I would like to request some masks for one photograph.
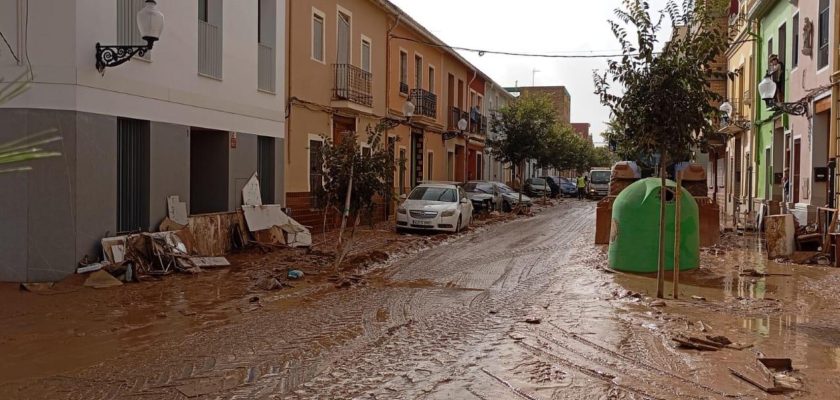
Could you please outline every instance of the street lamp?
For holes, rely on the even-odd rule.
[[[730,102],[726,101],[719,106],[719,110],[722,114],[721,116],[724,123],[728,124],[731,117],[732,111],[733,113],[733,108]]]
[[[410,120],[410,118],[414,116],[414,112],[416,107],[411,101],[406,101],[404,105],[403,106],[403,115],[405,116],[406,120]]]
[[[748,120],[740,118],[732,119],[733,111],[733,105],[728,101],[726,101],[719,106],[719,110],[721,113],[721,119],[724,126],[734,125],[744,130],[750,129],[752,122]]]
[[[142,38],[148,43],[145,45],[106,45],[96,44],[96,67],[98,71],[104,75],[104,71],[106,67],[114,67],[122,64],[128,61],[136,54],[142,57],[151,50],[154,44],[160,37],[164,27],[164,15],[158,8],[155,0],[146,0],[144,7],[137,13],[136,22]]]
[[[772,79],[771,74],[767,74],[764,78],[758,85],[759,94],[769,109],[783,113],[799,116],[804,115],[808,112],[808,107],[805,99],[792,103],[780,102],[776,100],[777,85]]]

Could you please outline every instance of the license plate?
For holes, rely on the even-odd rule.
[[[419,220],[414,220],[413,223],[417,225],[432,225],[432,223],[431,221]]]

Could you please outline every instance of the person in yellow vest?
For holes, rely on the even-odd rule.
[[[582,174],[577,177],[576,185],[577,183],[578,199],[580,200],[584,199],[586,194],[586,177]]]

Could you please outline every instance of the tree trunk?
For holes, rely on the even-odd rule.
[[[657,298],[664,298],[664,285],[665,263],[665,221],[666,199],[666,192],[667,188],[666,183],[665,159],[664,156],[660,158],[660,177],[661,181],[660,198],[659,232],[658,262],[657,277]]]
[[[350,210],[352,190],[353,185],[354,165],[351,164],[350,174],[343,212],[342,213],[342,220],[339,232],[337,247],[337,255],[335,267],[336,272],[343,257],[343,233],[346,227],[347,219]]]

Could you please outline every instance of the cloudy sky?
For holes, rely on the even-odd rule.
[[[552,54],[601,54],[614,53],[619,47],[606,21],[613,18],[613,10],[621,4],[621,0],[522,0],[518,1],[502,0],[391,0],[450,46],[527,53]],[[606,58],[578,59],[557,59],[487,55],[479,57],[476,53],[461,52],[467,59],[503,86],[514,86],[518,80],[520,86],[531,86],[533,74],[536,85],[565,85],[572,97],[571,109],[572,122],[590,122],[595,142],[599,140],[609,113],[594,94],[592,70],[606,68]],[[667,0],[650,0],[651,9],[657,11],[662,9]],[[661,38],[668,38],[670,29],[664,29]],[[540,72],[532,74],[534,68]]]

